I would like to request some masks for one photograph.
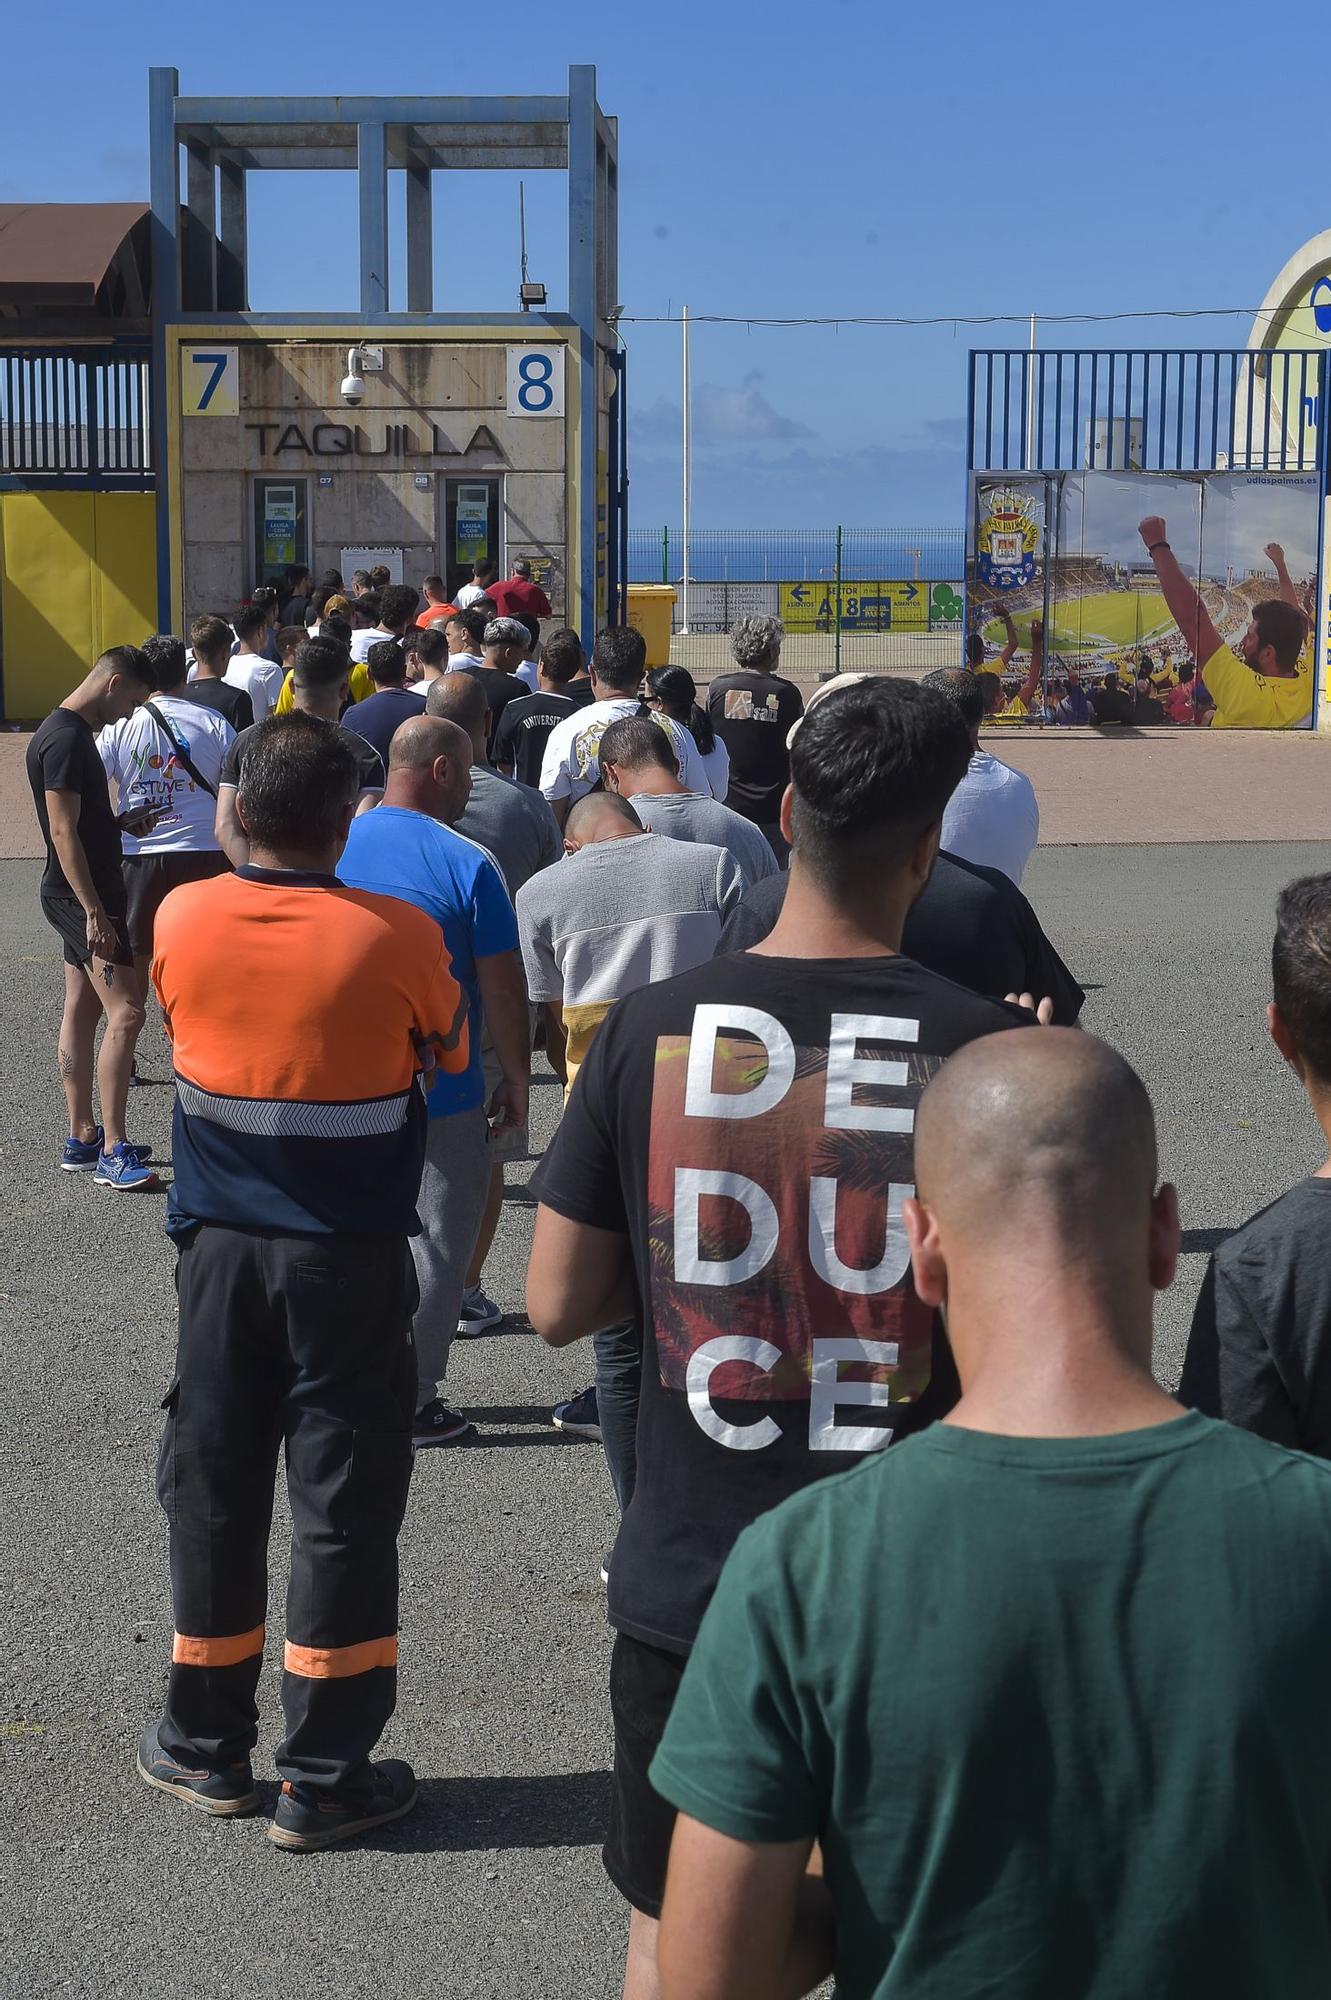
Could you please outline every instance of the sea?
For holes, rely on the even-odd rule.
[[[779,582],[826,579],[836,575],[836,529],[801,530],[692,529],[690,539],[689,574],[694,581]],[[840,571],[844,579],[961,581],[965,533],[960,529],[882,530],[843,528]],[[683,531],[634,528],[629,533],[629,580],[636,582],[679,582],[683,573]]]

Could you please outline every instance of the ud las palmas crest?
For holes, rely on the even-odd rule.
[[[1002,591],[1014,590],[1033,581],[1035,572],[1035,554],[1040,532],[1031,497],[1011,487],[1000,487],[985,493],[986,513],[980,524],[977,537],[978,570],[981,581],[988,587]]]

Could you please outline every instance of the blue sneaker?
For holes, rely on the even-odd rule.
[[[136,1148],[125,1142],[120,1142],[111,1152],[101,1152],[94,1174],[94,1184],[120,1191],[157,1189],[160,1184],[158,1176],[152,1168],[144,1164],[140,1156],[144,1149]]]
[[[61,1169],[70,1172],[94,1172],[102,1153],[104,1138],[104,1129],[99,1124],[93,1139],[86,1142],[70,1137],[65,1143],[60,1162]],[[139,1165],[145,1165],[151,1157],[151,1147],[146,1145],[134,1145],[126,1143]]]
[[[94,1172],[100,1158],[104,1136],[103,1129],[99,1126],[93,1139],[85,1142],[71,1136],[65,1143],[59,1165],[64,1172]]]

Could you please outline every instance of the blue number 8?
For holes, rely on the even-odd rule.
[[[530,352],[520,359],[518,372],[521,383],[518,393],[518,404],[524,411],[539,413],[549,409],[555,399],[551,380],[553,373],[553,357],[546,352]]]

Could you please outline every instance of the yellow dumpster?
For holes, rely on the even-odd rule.
[[[628,623],[642,634],[646,643],[646,666],[659,667],[669,665],[673,616],[678,594],[671,585],[648,585],[631,583],[628,587]]]

